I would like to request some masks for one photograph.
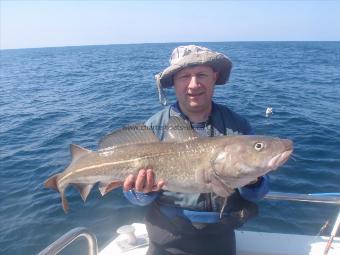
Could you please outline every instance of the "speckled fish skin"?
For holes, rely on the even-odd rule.
[[[71,184],[78,188],[84,201],[95,183],[99,182],[99,189],[103,195],[122,184],[125,178],[130,174],[137,174],[140,169],[150,167],[154,170],[157,179],[163,179],[166,183],[163,189],[180,192],[197,192],[202,193],[213,192],[224,197],[228,196],[230,189],[243,186],[272,170],[277,168],[287,161],[293,150],[292,141],[284,139],[262,136],[220,136],[222,137],[202,138],[193,139],[183,142],[157,142],[121,145],[113,148],[96,151],[90,151],[77,146],[71,148],[73,159],[71,163],[64,171],[49,178],[45,183],[45,187],[52,188],[60,192],[64,211],[68,212],[68,204],[63,192]]]

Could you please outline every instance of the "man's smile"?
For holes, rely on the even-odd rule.
[[[199,92],[187,92],[187,96],[192,97],[198,97],[202,95],[204,95],[205,92],[203,91]]]

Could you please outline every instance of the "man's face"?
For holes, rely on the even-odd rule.
[[[185,112],[198,112],[206,110],[211,106],[211,104],[214,88],[215,83],[218,77],[218,73],[213,71],[212,67],[205,65],[199,65],[197,66],[184,68],[174,75],[173,81],[177,99],[180,105],[181,109]]]

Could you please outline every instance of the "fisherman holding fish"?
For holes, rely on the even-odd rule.
[[[266,175],[252,180],[245,186],[230,190],[226,200],[215,193],[181,193],[162,189],[166,183],[162,180],[156,181],[155,174],[151,166],[147,169],[141,169],[137,175],[129,175],[124,182],[124,194],[131,203],[142,206],[149,205],[150,209],[147,214],[145,221],[150,241],[148,255],[176,254],[211,254],[236,255],[236,249],[234,229],[240,227],[249,219],[257,216],[257,206],[255,202],[263,198],[268,191],[268,183]],[[177,117],[190,124],[193,129],[202,137],[209,137],[254,134],[247,120],[223,105],[218,104],[212,101],[215,85],[223,85],[228,81],[233,63],[223,54],[201,46],[189,45],[175,48],[170,59],[170,66],[156,76],[156,80],[160,96],[160,100],[164,100],[164,89],[174,87],[177,99],[176,103],[166,107],[154,115],[146,122],[146,126],[150,127],[159,139],[163,140],[167,132],[167,125],[171,117]]]
[[[153,115],[145,124],[132,125],[115,131],[100,139],[98,151],[94,151],[72,144],[71,149],[72,160],[63,172],[52,175],[44,182],[44,186],[55,190],[60,193],[62,208],[66,214],[69,210],[68,203],[65,192],[70,185],[77,187],[84,202],[97,182],[102,196],[123,185],[125,196],[134,204],[143,206],[150,205],[146,218],[146,227],[149,235],[150,243],[148,254],[216,254],[235,255],[235,229],[240,227],[249,219],[257,215],[257,206],[254,202],[262,198],[268,191],[268,183],[265,174],[276,169],[287,161],[293,150],[293,144],[291,140],[252,135],[250,124],[243,118],[225,106],[217,104],[212,101],[214,86],[226,84],[231,70],[231,61],[224,55],[199,46],[190,45],[177,47],[172,54],[169,67],[156,76],[160,99],[164,98],[163,89],[174,86],[178,102]]]

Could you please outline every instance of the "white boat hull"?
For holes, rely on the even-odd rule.
[[[329,237],[324,237],[322,236],[318,237],[303,235],[286,234],[243,231],[236,231],[237,251],[237,255],[323,255]],[[145,255],[147,248],[147,232],[144,224],[138,223],[131,224],[135,229],[135,234],[138,240],[136,246],[129,245],[126,236],[121,235],[116,238],[98,254],[103,255]],[[340,255],[340,238],[336,237],[333,241],[330,249],[327,255]]]

